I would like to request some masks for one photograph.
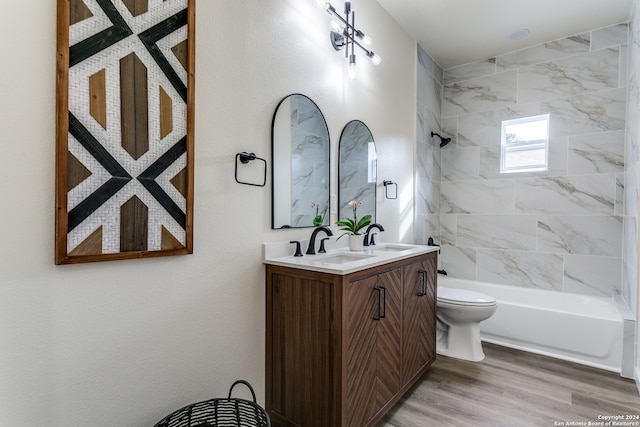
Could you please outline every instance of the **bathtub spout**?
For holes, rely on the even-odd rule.
[[[449,274],[445,271],[447,270],[442,269],[438,269],[437,272],[439,274],[447,276]]]

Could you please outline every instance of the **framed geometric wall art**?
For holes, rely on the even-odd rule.
[[[195,0],[58,0],[57,33],[56,217],[55,262],[61,264],[185,254],[193,253],[193,180],[195,25]]]

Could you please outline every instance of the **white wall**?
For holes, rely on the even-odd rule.
[[[261,261],[261,243],[307,237],[311,230],[270,231],[270,186],[259,188],[236,184],[233,177],[235,152],[251,151],[262,157],[270,158],[271,117],[279,100],[291,92],[300,92],[312,97],[326,115],[332,140],[332,161],[336,159],[336,143],[343,125],[353,118],[368,123],[378,147],[379,182],[387,178],[399,183],[399,200],[378,202],[378,219],[386,227],[382,240],[413,240],[413,170],[415,99],[415,44],[374,1],[362,0],[352,2],[363,30],[370,32],[383,63],[375,68],[360,54],[357,80],[346,79],[346,60],[330,46],[328,32],[329,16],[308,0],[197,1],[195,225],[195,253],[188,256],[64,266],[53,265],[55,117],[55,59],[56,9],[54,1],[24,0],[5,5],[0,34],[5,41],[0,79],[3,154],[0,159],[1,228],[0,279],[0,426],[149,426],[174,409],[191,402],[225,394],[234,379],[248,378],[264,401],[264,270]],[[334,163],[331,188],[337,189]]]

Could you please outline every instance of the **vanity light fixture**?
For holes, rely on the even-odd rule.
[[[381,63],[381,57],[364,46],[371,43],[371,39],[355,27],[355,13],[351,8],[351,1],[345,1],[344,12],[346,18],[340,15],[336,10],[329,2],[322,0],[314,0],[317,5],[323,8],[330,14],[337,18],[340,22],[332,21],[330,28],[330,40],[335,50],[338,51],[344,48],[346,57],[352,70],[355,68],[356,63],[355,46],[357,46],[364,51],[366,55],[373,63],[377,65]]]

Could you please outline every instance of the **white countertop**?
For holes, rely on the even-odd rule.
[[[297,257],[293,256],[291,248],[295,246],[286,242],[264,244],[264,263],[268,264],[334,274],[343,275],[351,273],[438,250],[440,248],[433,246],[393,243],[381,243],[377,245],[366,247],[361,251],[351,251],[347,248],[331,249],[327,253]],[[305,249],[303,245],[303,254]]]

